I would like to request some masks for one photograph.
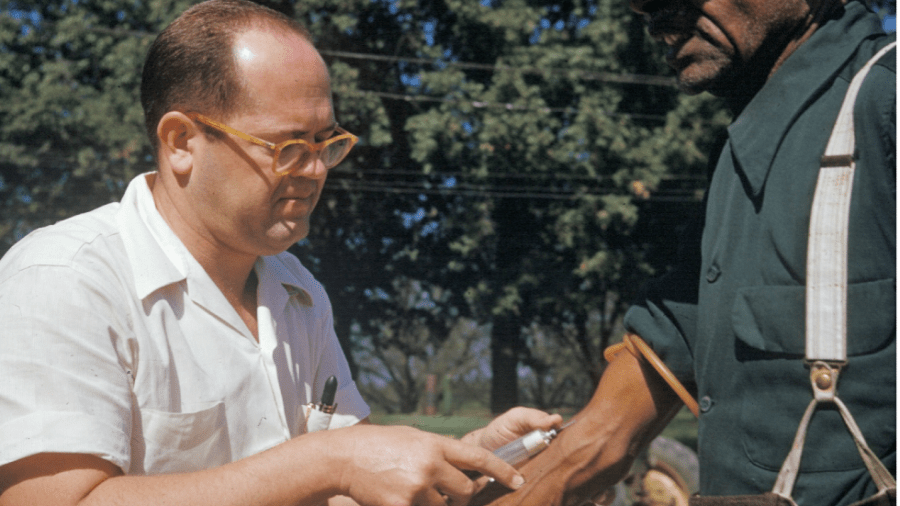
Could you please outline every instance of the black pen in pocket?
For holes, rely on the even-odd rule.
[[[336,407],[335,399],[338,383],[335,376],[331,376],[326,380],[320,404],[308,403],[308,408],[306,424],[306,433],[323,430],[327,430]]]

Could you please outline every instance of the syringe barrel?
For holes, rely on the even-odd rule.
[[[535,455],[547,447],[552,439],[556,434],[554,430],[548,431],[537,429],[497,449],[493,453],[511,465],[515,466]]]

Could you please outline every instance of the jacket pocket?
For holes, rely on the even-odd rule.
[[[804,361],[805,351],[804,319],[805,307],[804,286],[790,287],[759,287],[742,290],[736,298],[732,310],[733,331],[735,335],[734,350],[739,366],[735,372],[740,389],[734,393],[740,397],[741,413],[738,432],[746,457],[758,467],[775,471],[779,469],[789,451],[803,413],[812,398],[809,370]],[[837,394],[848,407],[873,451],[882,458],[895,451],[896,401],[895,284],[893,278],[851,285],[848,290],[848,362],[839,375]],[[839,413],[832,405],[819,405],[809,426],[800,468],[802,473],[861,469],[863,465],[854,443]]]
[[[805,352],[805,286],[764,286],[744,289],[737,294],[732,313],[734,330],[738,340],[752,349],[771,353],[803,356]],[[864,355],[883,347],[894,338],[896,306],[896,291],[894,278],[868,282],[851,284],[848,289],[849,306],[847,320],[848,329],[847,344],[848,356]]]

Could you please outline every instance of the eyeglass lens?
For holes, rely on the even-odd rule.
[[[306,166],[311,160],[312,153],[306,145],[297,143],[285,146],[279,154],[278,165],[278,172],[282,172],[290,170],[295,167],[301,168]],[[318,155],[324,166],[329,169],[333,167],[343,160],[351,147],[350,138],[337,141],[330,144],[320,151]]]

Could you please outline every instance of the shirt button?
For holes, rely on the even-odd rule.
[[[713,404],[712,399],[708,396],[703,396],[699,402],[699,408],[701,412],[708,412],[711,408]]]
[[[721,271],[719,267],[715,263],[709,267],[709,268],[706,274],[706,279],[709,283],[713,283],[720,277]]]

